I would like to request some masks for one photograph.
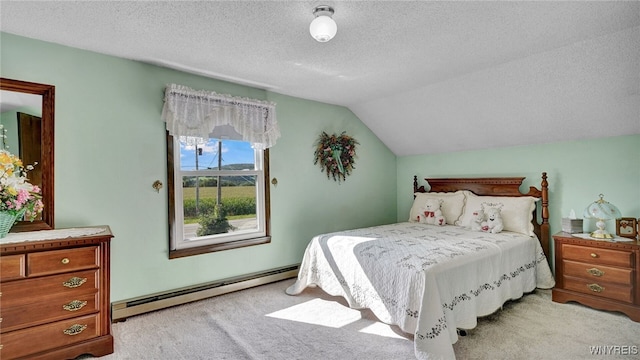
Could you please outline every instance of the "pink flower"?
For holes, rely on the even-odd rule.
[[[30,194],[27,190],[23,189],[18,190],[17,203],[21,205],[26,203],[29,199],[30,198]]]

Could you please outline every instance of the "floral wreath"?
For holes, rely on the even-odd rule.
[[[346,135],[344,131],[339,135],[334,134],[330,135],[323,131],[316,143],[316,149],[314,153],[315,159],[313,164],[319,164],[323,173],[326,169],[327,178],[333,177],[333,180],[338,182],[346,180],[346,176],[350,174],[354,168],[355,147],[360,144],[353,138]]]

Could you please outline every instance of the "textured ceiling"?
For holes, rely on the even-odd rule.
[[[0,2],[0,29],[5,32],[168,67],[294,96],[349,107],[397,156],[456,151],[640,133],[640,1],[495,2],[369,1],[319,1],[90,1]],[[335,39],[319,44],[307,32],[314,6],[333,5],[338,29]]]

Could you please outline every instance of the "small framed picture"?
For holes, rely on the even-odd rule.
[[[618,236],[630,238],[636,238],[637,234],[637,220],[634,218],[623,217],[616,220],[616,233]]]

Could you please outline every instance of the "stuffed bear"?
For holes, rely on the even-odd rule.
[[[472,231],[483,231],[482,224],[485,220],[485,216],[484,212],[481,208],[480,210],[477,210],[472,213],[473,217],[469,227]]]
[[[439,199],[427,199],[424,206],[422,207],[421,212],[418,217],[419,222],[424,223],[437,225],[442,226],[446,224],[445,219],[441,210],[441,205],[443,201]]]
[[[504,228],[504,226],[501,214],[501,210],[498,208],[489,208],[485,210],[485,215],[486,221],[482,225],[482,230],[486,232],[495,233],[500,233]]]

